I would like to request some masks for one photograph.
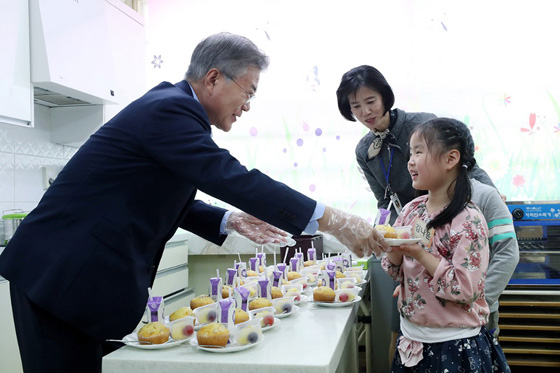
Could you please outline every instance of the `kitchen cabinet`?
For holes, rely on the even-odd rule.
[[[195,294],[189,283],[189,256],[188,235],[182,234],[177,234],[167,242],[161,259],[158,268],[151,292],[153,296],[163,296],[164,300],[164,311],[165,315],[169,315],[177,309],[184,306],[189,306],[191,300]],[[147,320],[147,313],[145,313],[138,325],[136,329],[142,327]]]
[[[0,363],[2,367],[0,370],[3,372],[18,373],[23,372],[23,368],[22,368],[13,319],[10,295],[9,286],[9,282],[0,277],[0,303],[3,307],[0,307],[0,330],[2,330],[2,338],[0,338]]]
[[[28,1],[1,1],[0,6],[0,13],[2,17],[0,24],[0,47],[2,58],[0,73],[0,122],[27,126],[31,126],[33,94],[31,82],[28,5]]]
[[[146,89],[146,36],[144,23],[145,19],[120,0],[105,0],[109,39],[113,58],[116,82],[116,95],[118,99],[118,104],[105,106],[104,120],[108,121],[110,119],[131,102],[143,94]]]
[[[79,107],[56,107],[51,109],[51,142],[61,144],[78,147],[89,138],[89,136],[131,102],[142,95],[146,89],[146,70],[145,57],[146,38],[144,22],[144,18],[119,0],[105,0],[104,4],[109,38],[103,42],[109,43],[109,57],[103,55],[103,58],[110,58],[115,74],[115,98],[118,103],[114,104],[98,105]],[[98,75],[95,71],[88,75],[93,79],[97,79]]]

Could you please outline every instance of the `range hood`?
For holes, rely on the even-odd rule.
[[[81,106],[101,105],[118,103],[114,65],[109,34],[104,0],[30,0],[31,81],[34,87],[34,103],[50,107]]]

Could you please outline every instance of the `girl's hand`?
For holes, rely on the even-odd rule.
[[[404,244],[399,246],[395,246],[391,247],[392,251],[392,252],[411,257],[420,260],[423,255],[428,253],[423,249],[423,247],[416,243],[412,244]]]
[[[416,243],[414,244],[404,244],[397,247],[392,247],[391,253],[396,253],[416,259],[419,263],[423,265],[429,273],[433,276],[440,262],[440,260],[431,254],[425,251],[423,247]]]

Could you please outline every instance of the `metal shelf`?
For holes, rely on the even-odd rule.
[[[549,368],[560,367],[560,290],[533,290],[529,289],[517,290],[506,289],[500,298],[500,332],[499,339],[510,366],[551,367]]]

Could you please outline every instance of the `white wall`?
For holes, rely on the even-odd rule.
[[[62,166],[75,154],[76,148],[51,143],[48,115],[48,110],[44,107],[35,105],[35,128],[17,126],[0,123],[0,213],[12,209],[21,209],[27,212],[36,207],[43,194],[42,166]],[[0,231],[4,226],[0,224]]]
[[[359,172],[354,153],[355,146],[365,131],[362,125],[344,120],[338,112],[335,93],[343,73],[356,66],[366,64],[376,67],[385,75],[396,95],[395,107],[411,112],[423,111],[456,118],[466,123],[470,128],[477,146],[476,159],[490,175],[500,190],[511,200],[537,200],[560,199],[560,175],[557,171],[560,157],[560,76],[558,72],[557,43],[560,27],[557,17],[560,3],[548,0],[537,0],[530,3],[518,1],[398,0],[350,0],[339,2],[327,2],[319,0],[247,0],[242,2],[223,0],[148,0],[148,52],[158,64],[150,67],[148,77],[150,87],[164,80],[175,82],[183,78],[193,49],[200,40],[213,33],[227,31],[247,36],[271,57],[270,68],[261,75],[256,99],[228,133],[214,130],[214,139],[249,168],[256,168],[315,199],[373,220],[377,211],[375,199]],[[222,203],[203,196],[213,203]]]

